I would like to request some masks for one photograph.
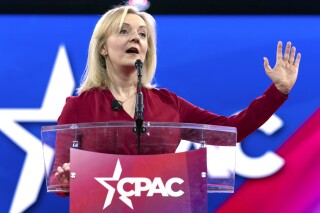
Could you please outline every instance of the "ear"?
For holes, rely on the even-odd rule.
[[[105,44],[101,47],[100,52],[100,53],[102,56],[106,56],[108,54],[106,44]]]

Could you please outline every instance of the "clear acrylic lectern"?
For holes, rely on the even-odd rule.
[[[205,210],[206,203],[207,193],[227,192],[232,193],[234,189],[235,172],[236,128],[221,126],[181,123],[151,122],[144,122],[146,132],[141,135],[140,146],[140,154],[136,153],[138,149],[137,136],[133,130],[134,122],[104,122],[102,123],[86,123],[66,125],[46,126],[42,128],[42,137],[47,186],[47,192],[70,194],[71,212],[75,212],[92,202],[100,196],[104,203],[95,208],[93,204],[88,205],[93,209],[101,207],[101,211],[110,208],[110,203],[119,202],[116,208],[120,212],[125,212],[125,208],[140,212],[138,205],[141,200],[143,209],[147,209],[146,203],[151,202],[155,213],[154,202],[158,202],[162,207],[166,206],[172,208],[172,200],[168,197],[180,197],[182,193],[188,197],[183,199],[183,205],[176,205],[179,209],[183,208],[193,202],[197,203],[196,208],[192,205],[182,212],[193,212]],[[61,166],[65,163],[70,163],[70,181],[61,183],[55,177],[57,166]],[[103,198],[103,192],[115,190],[114,196],[119,195],[119,200],[109,196]],[[113,186],[105,183],[112,182]],[[203,196],[202,202],[198,199]],[[125,206],[119,209],[120,205]],[[151,197],[155,198],[152,202]]]

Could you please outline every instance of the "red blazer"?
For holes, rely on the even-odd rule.
[[[273,83],[264,93],[263,95],[257,98],[245,109],[236,115],[228,117],[215,114],[206,110],[204,110],[192,104],[166,89],[142,89],[144,100],[144,121],[165,122],[173,122],[192,123],[231,126],[237,128],[237,141],[241,141],[251,133],[257,129],[268,120],[277,109],[286,101],[288,97],[277,90]],[[84,92],[80,96],[72,97],[68,97],[66,103],[58,120],[58,124],[67,124],[78,123],[97,122],[120,121],[135,121],[123,109],[116,111],[112,109],[112,100],[115,99],[109,90],[105,89],[92,89],[92,90]]]
[[[263,95],[251,102],[249,106],[238,114],[229,117],[218,115],[198,107],[190,103],[166,89],[142,89],[144,100],[144,121],[163,122],[171,122],[192,123],[231,126],[237,128],[237,141],[241,141],[267,121],[278,108],[286,101],[288,97],[277,90],[273,83],[264,93]],[[72,97],[68,97],[66,103],[58,120],[58,124],[64,124],[117,121],[135,121],[122,108],[118,111],[112,110],[112,101],[116,99],[108,89],[96,89],[84,92],[80,96]],[[118,129],[110,130],[101,134],[103,130],[89,129],[79,134],[77,139],[81,142],[81,149],[90,151],[119,154],[137,154],[137,140],[136,136],[132,131]],[[182,136],[179,131],[162,132],[158,130],[149,134],[153,137],[146,137],[153,142],[157,142],[158,146],[148,146],[148,141],[141,141],[141,144],[147,144],[141,148],[141,154],[151,154],[170,153],[174,152],[179,143]],[[57,134],[56,143],[56,156],[50,181],[52,186],[56,184],[60,186],[55,180],[54,175],[56,168],[70,161],[69,149],[75,137],[73,132],[63,132]],[[170,141],[170,143],[164,144],[164,141]]]

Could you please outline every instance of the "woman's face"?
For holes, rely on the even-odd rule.
[[[109,67],[111,66],[115,68],[120,67],[130,67],[135,68],[135,60],[139,59],[144,62],[146,55],[148,47],[148,39],[147,41],[148,34],[146,25],[144,20],[140,16],[133,14],[127,14],[125,18],[122,26],[119,33],[115,32],[110,35],[106,40],[107,62],[107,66]]]

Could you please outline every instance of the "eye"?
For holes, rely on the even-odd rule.
[[[120,34],[128,34],[128,30],[126,29],[121,29],[119,33]]]
[[[139,34],[142,38],[146,38],[146,36],[147,36],[145,32],[140,32]]]

